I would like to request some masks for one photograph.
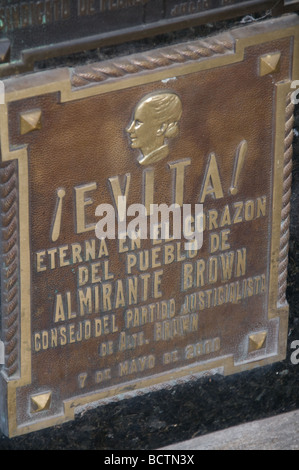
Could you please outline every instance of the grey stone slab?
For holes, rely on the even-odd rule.
[[[298,410],[273,417],[255,421],[233,427],[186,441],[163,448],[165,450],[299,450],[299,410]]]

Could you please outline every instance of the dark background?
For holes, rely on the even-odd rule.
[[[291,342],[299,339],[299,320],[298,316],[299,304],[299,104],[295,110],[294,157],[292,191],[288,282],[287,297],[290,308],[289,333],[286,359],[278,363],[226,377],[219,375],[209,376],[132,398],[114,402],[87,412],[72,422],[19,437],[10,439],[0,434],[0,450],[52,450],[56,449],[73,450],[121,450],[158,449],[164,446],[239,424],[276,415],[299,408],[299,365],[292,365],[290,358],[292,353]],[[42,69],[57,66],[71,66],[88,61],[105,59],[197,38],[238,25],[247,24],[248,20],[261,21],[270,15],[265,12],[248,18],[239,18],[229,21],[210,24],[141,41],[70,56],[37,64],[36,69]]]

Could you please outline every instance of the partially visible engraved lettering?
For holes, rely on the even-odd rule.
[[[32,1],[12,4],[8,6],[0,8],[0,30],[5,33],[19,29],[21,29],[33,26],[40,26],[53,23],[57,21],[68,19],[71,13],[71,0],[46,0],[42,1]]]
[[[139,7],[145,5],[150,0],[100,0],[100,10],[101,12],[110,11],[115,11],[121,9],[135,7]]]
[[[172,17],[203,12],[209,10],[216,8],[223,7],[223,6],[237,4],[242,2],[242,0],[218,0],[217,2],[213,2],[213,0],[194,0],[192,1],[185,1],[179,2],[172,7],[171,12]]]

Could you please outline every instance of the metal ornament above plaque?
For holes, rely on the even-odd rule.
[[[53,0],[30,1],[17,0],[13,1],[2,1],[0,8],[0,77],[31,71],[37,62],[53,58],[66,56],[83,51],[93,50],[103,46],[121,43],[214,21],[231,18],[267,10],[278,14],[289,11],[299,9],[299,1],[288,2],[273,0],[192,0],[188,1],[176,0]]]
[[[293,107],[291,99],[291,83],[299,74],[299,24],[297,14],[240,28],[208,38],[71,70],[64,68],[5,80],[5,104],[1,105],[1,155],[0,182],[1,204],[1,339],[3,358],[0,376],[1,424],[4,434],[15,436],[71,420],[77,412],[95,403],[104,403],[109,399],[148,390],[205,373],[232,374],[281,360],[285,357],[288,325],[288,308],[285,295],[286,287],[291,174]],[[201,248],[186,248],[187,232],[177,238],[98,238],[99,224],[113,224],[116,218],[105,219],[111,206],[119,216],[125,196],[128,208],[135,204],[148,208],[146,221],[151,222],[151,204],[179,207],[203,205],[203,243]],[[128,223],[137,216],[128,210]]]

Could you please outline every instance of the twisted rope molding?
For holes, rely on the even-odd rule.
[[[293,138],[294,110],[294,105],[291,101],[291,94],[288,94],[286,101],[286,119],[285,124],[284,153],[283,185],[283,196],[282,201],[281,222],[280,245],[279,257],[278,278],[278,303],[283,305],[286,301],[287,273],[288,262],[289,240],[290,210],[291,185],[292,181],[292,160],[293,150],[292,146]]]
[[[98,83],[123,76],[173,65],[210,57],[214,55],[221,55],[234,52],[234,40],[227,33],[222,35],[219,39],[211,38],[208,40],[200,40],[185,44],[157,49],[150,52],[135,54],[125,57],[78,67],[73,70],[71,76],[71,83],[72,87],[80,87],[94,83]]]
[[[19,303],[18,270],[19,266],[18,255],[18,229],[17,214],[18,210],[17,185],[16,162],[11,162],[0,167],[0,173],[1,220],[1,238],[2,266],[1,270],[2,280],[1,284],[2,292],[2,334],[5,347],[5,360],[4,371],[9,378],[16,373],[19,367],[18,354],[19,318]]]

